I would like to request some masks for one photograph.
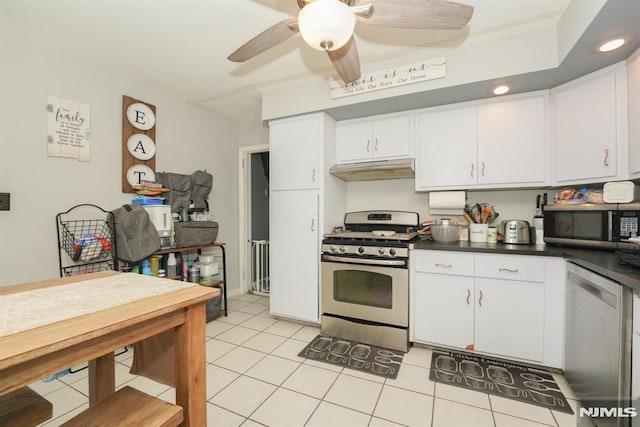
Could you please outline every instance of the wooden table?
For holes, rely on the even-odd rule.
[[[16,390],[48,376],[89,360],[89,381],[90,405],[115,392],[115,350],[172,328],[175,332],[176,403],[184,408],[184,426],[206,426],[206,414],[205,301],[220,294],[218,289],[151,277],[109,271],[6,287],[0,287],[0,395]],[[106,280],[113,286],[126,286],[132,292],[120,292],[125,300],[129,294],[143,294],[155,291],[155,295],[145,295],[133,301],[107,301],[107,298],[88,298],[81,304],[74,304],[87,312],[79,315],[59,301],[62,318],[47,320],[46,316],[38,317],[39,310],[51,305],[52,295],[63,297],[78,286],[96,292],[109,290],[105,285]],[[21,330],[15,311],[21,306],[15,300],[28,298],[29,309],[23,309],[25,319],[43,323]],[[57,311],[49,309],[54,317]],[[115,305],[105,308],[105,303]]]

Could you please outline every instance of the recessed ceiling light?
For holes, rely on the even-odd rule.
[[[501,84],[496,86],[491,89],[491,93],[495,95],[503,95],[509,92],[511,88],[507,85],[505,84]]]
[[[601,38],[589,48],[590,52],[595,54],[612,52],[621,47],[637,40],[640,35],[638,32],[622,32],[620,33],[610,34],[605,38]]]
[[[619,37],[607,41],[601,44],[597,47],[598,52],[604,52],[602,53],[610,52],[616,49],[617,49],[625,44],[627,40],[625,38]]]

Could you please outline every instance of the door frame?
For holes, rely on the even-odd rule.
[[[256,153],[269,152],[269,144],[256,145],[239,147],[238,152],[238,180],[239,184],[238,211],[238,228],[239,232],[238,249],[238,267],[239,287],[241,293],[246,293],[251,289],[250,264],[250,249],[248,244],[251,227],[251,212],[250,189],[251,155]]]

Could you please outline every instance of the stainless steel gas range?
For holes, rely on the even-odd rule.
[[[418,238],[419,215],[413,212],[395,211],[359,211],[346,213],[343,229],[325,235],[322,244],[322,315],[321,322],[323,334],[329,335],[406,352],[409,347],[409,250],[413,241]]]

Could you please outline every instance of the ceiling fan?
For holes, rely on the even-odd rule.
[[[465,26],[473,14],[474,7],[446,0],[297,0],[300,11],[297,18],[289,18],[276,24],[257,35],[228,56],[229,61],[244,62],[300,33],[307,44],[316,49],[326,51],[336,70],[345,83],[353,82],[361,76],[358,52],[353,35],[356,19],[360,22],[382,26],[422,29],[459,29]]]

